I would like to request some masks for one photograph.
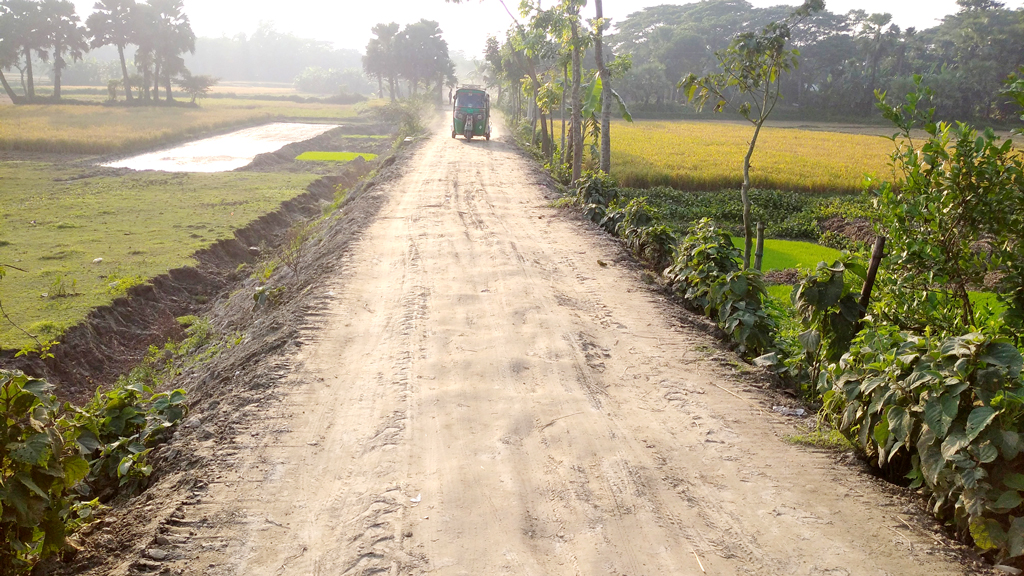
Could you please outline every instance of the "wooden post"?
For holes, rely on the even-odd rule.
[[[762,222],[758,222],[756,230],[757,232],[757,239],[755,257],[754,268],[759,271],[761,271],[764,248],[764,242],[765,224]]]
[[[862,308],[866,311],[876,279],[878,269],[885,250],[886,238],[882,236],[878,236],[875,241],[870,264],[867,275],[862,290],[859,302]]]

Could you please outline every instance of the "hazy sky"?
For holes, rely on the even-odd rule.
[[[279,31],[332,42],[339,48],[353,48],[362,50],[370,36],[370,29],[375,23],[392,21],[407,24],[423,18],[438,21],[451,48],[464,51],[471,56],[481,54],[488,34],[502,38],[511,20],[498,0],[471,0],[461,5],[451,5],[440,0],[184,0],[185,10],[197,35],[210,37],[233,36],[239,33],[251,34],[262,21],[272,22]],[[957,11],[955,0],[826,0],[826,6],[831,12],[842,13],[859,8],[871,12],[888,12],[894,15],[894,22],[903,27],[915,26],[920,29],[934,26],[943,16]],[[605,16],[620,21],[633,12],[648,6],[689,3],[684,1],[646,0],[604,0]],[[802,0],[750,0],[753,5],[761,7],[781,4],[798,5]],[[83,21],[91,11],[95,0],[74,0]],[[1007,0],[1006,7],[1017,8],[1024,4],[1024,0]],[[505,0],[514,12],[519,0]],[[594,2],[590,2],[584,14],[592,16]]]

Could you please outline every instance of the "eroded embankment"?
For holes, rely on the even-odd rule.
[[[53,357],[45,360],[32,356],[16,357],[16,351],[0,351],[0,366],[44,378],[57,386],[57,393],[62,399],[81,400],[90,396],[97,387],[109,383],[139,363],[150,345],[158,345],[183,334],[176,317],[204,313],[212,304],[232,290],[245,276],[238,270],[240,265],[254,262],[261,253],[250,248],[260,246],[273,250],[279,246],[286,232],[295,222],[319,215],[326,204],[334,200],[336,190],[350,188],[374,167],[369,163],[354,163],[338,174],[324,176],[310,185],[305,193],[282,203],[278,209],[235,231],[234,235],[194,254],[197,265],[174,269],[151,279],[149,283],[131,288],[126,295],[92,311],[85,320],[65,332],[52,350]]]

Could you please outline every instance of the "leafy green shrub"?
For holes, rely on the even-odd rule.
[[[1022,354],[1010,342],[980,333],[944,338],[912,335],[890,326],[873,326],[856,338],[849,353],[828,369],[829,389],[823,397],[841,431],[890,473],[902,473],[930,497],[934,512],[954,526],[963,535],[970,534],[980,549],[993,551],[999,560],[1024,554],[1024,477],[1020,455],[1024,449],[1024,441],[1020,433],[1021,416],[1024,411],[1024,382],[1021,378]]]
[[[764,352],[772,346],[774,338],[775,324],[762,304],[767,295],[762,273],[754,269],[733,271],[721,278],[713,285],[711,291],[712,311],[714,315],[709,314],[739,345],[740,353],[756,355]]]
[[[375,114],[380,121],[398,125],[398,135],[396,143],[400,143],[407,137],[417,136],[426,130],[424,121],[433,105],[427,96],[411,97],[392,102],[375,109]]]
[[[659,224],[645,227],[635,227],[627,229],[624,239],[628,247],[639,260],[656,270],[663,269],[672,262],[672,254],[677,238],[674,232],[666,226]]]
[[[768,297],[762,274],[756,270],[741,271],[737,262],[741,252],[732,244],[731,235],[717,227],[713,221],[706,219],[700,221],[678,245],[672,263],[664,272],[675,291],[692,305],[714,320],[739,343],[741,352],[754,354],[765,351],[773,341],[774,323],[761,304]]]
[[[676,241],[675,235],[666,227],[659,223],[660,218],[655,209],[648,205],[645,198],[635,198],[628,201],[623,207],[610,210],[600,224],[606,228],[613,227],[614,233],[622,239],[634,255],[643,262],[656,269],[664,269],[671,261],[672,249]]]
[[[63,551],[66,532],[81,523],[87,507],[76,509],[76,498],[71,489],[89,474],[89,465],[79,452],[73,438],[67,434],[67,423],[59,416],[59,404],[50,392],[53,387],[44,381],[29,377],[19,372],[0,371],[0,409],[3,413],[0,423],[0,559],[0,574],[26,574],[37,561]]]
[[[837,362],[849,350],[850,344],[859,330],[863,309],[858,300],[858,282],[862,286],[867,270],[847,253],[831,265],[821,261],[814,272],[806,272],[793,290],[791,300],[801,319],[805,330],[797,336],[803,350],[803,358],[800,372],[805,373],[811,385],[817,385],[824,376],[822,368],[825,364]]]
[[[866,195],[817,196],[774,190],[751,190],[753,221],[765,222],[767,236],[775,238],[817,240],[821,234],[819,222],[834,216],[849,218],[874,216],[870,201]],[[663,217],[664,223],[673,229],[685,230],[703,218],[712,218],[721,226],[734,230],[742,226],[742,204],[739,190],[703,191],[682,191],[664,187],[649,189],[621,189],[621,193],[625,198],[647,197],[649,202]]]
[[[880,285],[887,297],[879,299],[881,313],[893,323],[921,332],[927,326],[949,335],[962,334],[978,324],[970,293],[983,285],[988,274],[1021,266],[1020,228],[1024,211],[1024,161],[1009,140],[1000,140],[990,128],[980,134],[967,124],[935,123],[934,108],[925,108],[933,94],[921,86],[921,77],[915,77],[916,91],[908,94],[902,104],[888,105],[880,94],[878,108],[900,131],[894,137],[892,161],[896,182],[879,184],[876,203],[883,233],[889,237],[891,246]],[[928,136],[922,141],[914,141],[914,130],[921,128]]]
[[[587,171],[578,179],[571,192],[574,203],[579,206],[586,206],[592,204],[600,205],[607,208],[618,196],[619,192],[616,182],[611,176],[599,171],[595,172]]]
[[[132,494],[145,488],[152,469],[144,460],[154,446],[165,440],[164,433],[187,414],[184,390],[156,394],[137,376],[122,378],[112,390],[104,393],[97,392],[92,401],[82,409],[74,409],[72,435],[90,462],[89,483],[91,492],[112,493],[114,487]]]
[[[254,301],[253,312],[263,307],[271,306],[275,306],[280,302],[286,287],[281,286],[273,289],[269,286],[260,286],[254,291],[253,298]]]
[[[694,226],[686,237],[679,243],[671,266],[666,269],[665,275],[683,298],[701,310],[706,310],[712,305],[711,288],[717,280],[740,269],[737,261],[741,256],[741,252],[733,244],[729,233],[717,227],[714,221],[704,218]]]

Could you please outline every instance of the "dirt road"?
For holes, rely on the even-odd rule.
[[[903,525],[907,511],[873,481],[835,462],[831,456],[781,441],[791,425],[764,407],[757,392],[739,382],[728,358],[708,337],[679,323],[677,310],[648,286],[618,244],[550,205],[543,177],[507,143],[451,140],[442,128],[411,155],[402,177],[386,185],[387,202],[345,258],[344,272],[322,289],[331,303],[294,353],[296,369],[282,386],[284,400],[271,411],[253,411],[248,429],[236,429],[230,465],[209,471],[209,489],[173,521],[163,540],[176,573],[216,575],[622,575],[962,575],[964,571],[924,529]]]

